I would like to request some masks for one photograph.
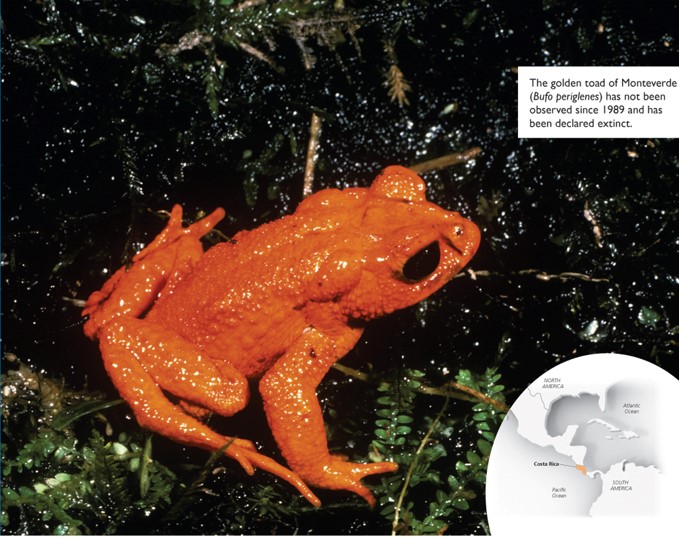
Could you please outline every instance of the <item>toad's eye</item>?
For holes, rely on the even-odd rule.
[[[416,282],[423,280],[436,270],[440,262],[441,253],[438,241],[435,241],[421,249],[416,253],[404,264],[402,272],[404,277],[409,281]]]

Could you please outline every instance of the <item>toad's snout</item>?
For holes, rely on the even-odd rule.
[[[446,247],[454,252],[463,266],[474,256],[478,248],[480,242],[481,236],[480,230],[476,224],[469,220],[465,219],[458,214],[452,213],[455,218],[453,222],[445,225],[440,228],[442,248]]]

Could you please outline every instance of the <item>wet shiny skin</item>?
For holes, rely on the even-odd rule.
[[[360,480],[367,475],[396,471],[396,463],[354,463],[328,453],[322,413],[314,391],[330,367],[356,345],[366,321],[416,303],[436,291],[455,275],[474,255],[481,237],[475,224],[426,200],[424,181],[407,169],[395,166],[385,169],[369,188],[325,189],[304,200],[294,214],[236,235],[233,242],[220,243],[204,253],[199,238],[211,230],[225,215],[221,208],[186,229],[182,227],[181,206],[174,206],[168,225],[151,244],[135,256],[130,268],[121,268],[87,301],[85,333],[99,342],[107,372],[142,426],[176,441],[214,451],[221,448],[249,473],[260,467],[292,483],[314,506],[321,503],[307,485],[355,492],[373,506],[375,498]],[[257,452],[252,442],[218,434],[199,420],[211,411],[228,417],[243,409],[249,400],[249,378],[257,378],[270,428],[290,469]],[[402,274],[405,263],[432,242],[438,242],[441,260],[431,274],[415,278]],[[163,392],[175,395],[180,403],[173,405]]]

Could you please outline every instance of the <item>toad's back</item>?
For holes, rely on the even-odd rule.
[[[207,251],[194,268],[156,302],[148,318],[174,330],[188,340],[197,344],[211,355],[228,360],[249,377],[259,376],[284,352],[307,325],[302,309],[308,300],[308,283],[313,280],[324,261],[337,249],[347,252],[348,246],[359,252],[362,188],[342,191],[332,190],[323,191],[323,200],[307,199],[294,214],[235,235],[233,242],[220,243]],[[348,207],[346,201],[354,202]],[[335,199],[342,199],[340,205]]]

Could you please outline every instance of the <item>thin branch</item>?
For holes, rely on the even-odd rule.
[[[447,397],[443,405],[419,445],[408,469],[402,489],[395,507],[394,519],[392,523],[392,531],[391,535],[396,535],[398,527],[401,509],[404,501],[406,492],[422,451],[431,437],[442,417],[449,403],[449,397]]]
[[[237,5],[236,8],[238,10],[248,9],[248,8],[257,6],[262,5],[266,3],[266,0],[245,0],[245,1]]]
[[[586,220],[591,223],[592,227],[592,231],[595,239],[595,243],[598,248],[603,248],[603,240],[602,242],[603,233],[601,227],[598,222],[594,213],[589,207],[589,202],[585,201],[583,212],[583,215]]]
[[[474,147],[461,152],[457,152],[410,166],[409,169],[419,174],[434,170],[446,168],[450,166],[466,162],[476,157],[481,151],[481,147]]]
[[[585,274],[574,272],[562,272],[558,274],[550,274],[538,269],[525,269],[508,272],[496,272],[485,270],[480,270],[476,271],[469,268],[465,271],[457,274],[452,278],[459,278],[469,276],[473,281],[480,277],[488,277],[512,275],[526,275],[533,276],[537,279],[543,281],[558,279],[562,282],[574,279],[589,282],[609,282],[608,278],[596,278]]]
[[[448,399],[452,398],[458,400],[477,403],[480,402],[488,404],[500,411],[505,412],[509,409],[505,404],[489,397],[467,386],[459,384],[455,382],[450,382],[439,388],[424,385],[417,388],[415,392],[428,395],[442,396]],[[388,387],[390,385],[374,376],[359,370],[348,367],[338,362],[331,366],[336,370],[352,378],[368,383],[377,383],[384,384]]]
[[[303,193],[304,198],[312,194],[313,190],[314,172],[317,159],[321,128],[321,118],[314,112],[312,112],[310,127],[310,136],[308,144],[304,176]]]
[[[374,382],[374,377],[367,373],[346,366],[338,362],[332,365],[332,368],[352,378],[360,380],[364,382],[370,383]]]
[[[487,396],[481,392],[470,387],[451,381],[448,385],[460,391],[462,391],[471,395],[477,400],[490,405],[502,412],[506,412],[510,409],[506,404]]]
[[[159,47],[155,52],[160,57],[175,56],[184,51],[193,49],[197,47],[204,52],[206,48],[212,41],[212,36],[204,34],[199,30],[195,29],[183,35],[176,44],[161,43]]]
[[[279,74],[284,74],[285,70],[284,68],[276,64],[273,59],[272,59],[264,53],[255,47],[243,41],[239,41],[238,46],[244,51],[267,64],[274,70]]]

